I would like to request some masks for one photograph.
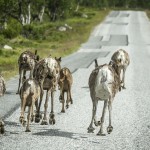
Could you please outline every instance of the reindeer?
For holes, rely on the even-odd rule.
[[[0,134],[4,134],[5,131],[4,126],[4,121],[3,123],[2,119],[0,119]]]
[[[128,54],[125,50],[120,49],[114,53],[111,58],[111,60],[109,64],[112,65],[114,65],[114,67],[116,66],[120,67],[118,69],[118,74],[120,74],[121,84],[122,82],[122,88],[125,89],[125,73],[127,68],[130,63],[129,55]],[[123,71],[122,75],[121,76],[121,71]]]
[[[55,124],[54,112],[53,108],[54,102],[54,93],[56,90],[56,86],[58,82],[59,74],[61,68],[60,64],[61,60],[61,57],[57,59],[58,58],[54,58],[50,57],[48,58],[46,58],[38,62],[34,70],[34,78],[40,82],[41,87],[41,91],[40,100],[36,115],[35,122],[39,122],[41,118],[40,110],[41,104],[43,98],[44,90],[46,90],[47,91],[46,96],[46,98],[44,106],[44,115],[43,119],[41,123],[41,125],[47,125],[47,112],[48,104],[49,94],[51,94],[51,109],[49,121],[50,124]]]
[[[19,119],[21,124],[22,124],[24,127],[26,122],[24,118],[24,112],[27,105],[28,107],[27,124],[26,128],[26,132],[31,132],[30,127],[29,129],[30,120],[33,121],[34,119],[34,105],[36,105],[36,110],[38,106],[38,98],[40,97],[41,89],[39,82],[34,79],[30,79],[30,78],[26,80],[23,84],[20,90],[21,106],[21,114],[20,119]]]
[[[22,84],[26,79],[26,71],[30,71],[30,78],[33,78],[33,70],[37,61],[39,61],[39,56],[37,54],[37,50],[36,50],[34,55],[32,52],[28,51],[24,51],[20,56],[18,60],[19,68],[19,82],[18,89],[16,94],[20,94],[19,93],[21,82],[21,77],[22,79]],[[22,71],[23,73],[23,79],[22,76]]]
[[[105,64],[100,66],[98,66],[97,60],[95,60],[95,64],[96,68],[94,69],[90,75],[89,79],[89,83],[90,93],[93,105],[92,119],[90,124],[88,128],[88,131],[89,133],[94,131],[93,124],[93,119],[94,121],[95,126],[100,126],[100,129],[97,135],[105,135],[103,131],[103,126],[106,110],[108,104],[109,114],[109,126],[107,127],[107,131],[109,135],[112,132],[113,128],[111,124],[111,117],[112,103],[116,94],[119,90],[121,85],[120,84],[120,80],[118,72],[118,69],[116,65],[115,69],[113,66]],[[97,109],[98,101],[104,101],[104,105],[102,113],[102,117],[101,117],[100,121],[96,121],[96,113]]]
[[[0,96],[3,96],[6,90],[6,84],[4,79],[2,75],[0,75]]]
[[[73,81],[72,75],[69,69],[65,67],[60,70],[60,75],[58,83],[60,88],[60,96],[59,98],[61,103],[62,101],[62,108],[61,112],[63,112],[64,114],[65,110],[64,106],[65,102],[64,97],[65,91],[67,94],[67,99],[66,104],[67,102],[66,107],[67,108],[69,107],[69,103],[70,101],[72,105],[73,103],[73,101],[71,95],[71,88]]]

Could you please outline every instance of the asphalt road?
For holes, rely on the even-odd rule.
[[[5,96],[0,99],[1,104],[0,107],[0,113],[4,119],[6,132],[4,135],[0,135],[0,150],[35,150],[39,149],[48,150],[52,149],[53,150],[149,150],[150,148],[150,71],[150,22],[145,13],[141,11],[112,11],[107,17],[102,24],[97,25],[86,43],[82,44],[78,52],[62,59],[62,65],[70,68],[73,73],[73,77],[74,81],[72,89],[72,95],[74,103],[64,114],[60,113],[61,109],[61,105],[58,98],[59,91],[56,92],[55,99],[55,106],[56,124],[52,126],[50,125],[42,126],[39,124],[32,123],[31,127],[32,133],[25,133],[25,128],[21,126],[19,122],[20,110],[20,101],[19,96],[14,93],[17,91],[18,75],[7,82],[7,92]],[[114,51],[118,50],[120,48],[125,49],[129,54],[131,61],[131,63],[126,72],[126,88],[128,89],[122,91],[117,94],[113,103],[112,116],[112,125],[114,128],[113,132],[109,135],[104,136],[97,136],[96,134],[100,128],[96,128],[95,133],[87,133],[87,128],[91,120],[92,106],[88,86],[88,79],[91,72],[94,68],[93,60],[97,58],[99,64],[108,63]],[[97,117],[100,118],[103,102],[99,102]],[[104,125],[106,130],[108,124],[108,112],[107,112]]]

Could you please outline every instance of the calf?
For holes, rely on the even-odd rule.
[[[60,72],[60,75],[58,83],[60,88],[60,96],[59,98],[61,103],[62,101],[62,108],[61,112],[65,112],[64,103],[65,105],[64,95],[66,91],[67,94],[67,99],[66,104],[67,102],[66,107],[67,108],[69,107],[69,103],[70,101],[72,105],[73,103],[73,101],[71,95],[71,88],[73,81],[72,75],[69,69],[65,67],[66,68],[62,68]]]
[[[38,99],[40,95],[41,91],[40,85],[36,80],[32,79],[30,79],[30,78],[26,80],[23,84],[20,90],[21,106],[21,111],[20,122],[21,122],[23,126],[25,126],[25,122],[26,122],[24,118],[24,112],[27,105],[29,107],[28,111],[27,120],[26,132],[31,132],[30,127],[29,129],[30,118],[32,122],[34,118],[34,105],[36,105],[36,110],[38,106]]]

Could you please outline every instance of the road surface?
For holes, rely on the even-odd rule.
[[[5,96],[0,99],[1,104],[0,109],[0,113],[4,119],[6,132],[4,135],[0,135],[0,150],[35,150],[39,149],[48,150],[121,150],[150,150],[150,71],[150,22],[145,13],[141,11],[112,11],[101,24],[97,25],[86,43],[82,44],[78,52],[66,57],[62,61],[62,65],[70,68],[73,73],[73,77],[74,81],[72,89],[72,95],[74,104],[70,106],[66,113],[60,113],[61,109],[61,105],[58,98],[59,91],[56,92],[55,99],[55,106],[56,124],[52,126],[50,125],[42,126],[39,124],[32,123],[31,128],[32,132],[27,134],[19,122],[20,110],[20,101],[19,96],[14,93],[17,91],[18,75],[7,82],[7,92]],[[110,135],[106,134],[106,136],[98,136],[96,135],[99,130],[99,126],[94,133],[87,133],[87,129],[91,120],[92,106],[88,85],[88,79],[91,72],[94,68],[93,60],[97,57],[99,65],[100,64],[108,63],[113,53],[120,48],[125,49],[129,54],[131,61],[131,63],[126,72],[126,88],[128,89],[122,91],[117,94],[113,103],[112,116],[112,126],[114,127],[113,131]],[[102,111],[103,102],[99,102],[97,116],[99,119]],[[107,112],[104,127],[107,128],[108,124],[108,110]]]

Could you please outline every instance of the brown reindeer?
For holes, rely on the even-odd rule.
[[[23,126],[25,126],[26,120],[25,122],[24,116],[24,112],[27,105],[28,107],[27,124],[26,128],[26,132],[31,132],[30,127],[29,129],[30,120],[33,121],[34,119],[34,105],[36,105],[36,110],[38,106],[38,98],[40,97],[41,89],[39,82],[34,79],[30,79],[30,78],[26,80],[23,84],[20,90],[21,106],[21,112],[20,121]]]
[[[127,68],[130,63],[130,59],[128,53],[124,50],[120,49],[114,53],[111,58],[111,60],[109,64],[113,65],[115,67],[116,65],[119,69],[118,70],[118,74],[120,74],[121,84],[122,82],[122,88],[125,89],[125,73]]]
[[[4,79],[2,75],[0,75],[0,96],[3,96],[6,90],[6,84]]]
[[[59,98],[61,103],[62,101],[62,108],[61,112],[63,112],[64,114],[65,110],[64,105],[65,105],[65,101],[64,96],[66,91],[67,95],[66,108],[70,107],[69,106],[69,101],[72,105],[73,103],[73,102],[71,94],[71,88],[73,81],[72,75],[69,69],[65,67],[66,68],[62,68],[60,72],[60,75],[58,83],[60,88],[60,96]]]
[[[2,119],[0,119],[0,134],[4,134],[5,131],[4,126],[4,121],[3,123]]]
[[[105,135],[103,131],[103,126],[106,110],[108,104],[109,114],[109,125],[107,128],[107,132],[110,134],[112,132],[113,128],[111,124],[111,117],[112,103],[116,94],[120,88],[120,79],[117,73],[118,72],[117,67],[113,68],[113,66],[105,64],[100,66],[98,66],[96,59],[95,61],[96,67],[92,72],[90,75],[89,79],[89,83],[90,93],[93,105],[92,119],[90,124],[88,128],[88,132],[92,132],[94,131],[93,124],[93,119],[96,126],[100,125],[100,129],[97,135]],[[104,101],[104,105],[102,113],[102,118],[101,116],[100,121],[96,121],[96,113],[97,109],[98,101]]]
[[[41,86],[42,92],[41,90],[40,100],[38,108],[36,115],[35,122],[39,122],[41,117],[40,111],[41,103],[43,98],[44,90],[46,90],[47,91],[46,96],[46,98],[44,106],[44,115],[43,119],[41,123],[41,125],[47,125],[47,112],[48,104],[49,94],[51,94],[51,109],[49,121],[50,124],[55,124],[54,111],[53,109],[54,105],[54,93],[56,90],[56,86],[58,82],[59,73],[61,68],[60,64],[61,60],[61,57],[57,59],[58,58],[54,58],[51,57],[43,59],[42,60],[38,62],[34,70],[34,75],[35,79],[39,81]]]
[[[20,94],[19,93],[21,82],[22,79],[22,84],[26,79],[26,71],[30,71],[30,78],[33,78],[33,70],[37,61],[39,60],[39,56],[37,54],[37,50],[36,50],[34,55],[32,52],[28,51],[24,51],[20,56],[18,60],[19,68],[19,82],[18,89],[16,94]],[[22,71],[23,73],[23,78],[22,75]]]

